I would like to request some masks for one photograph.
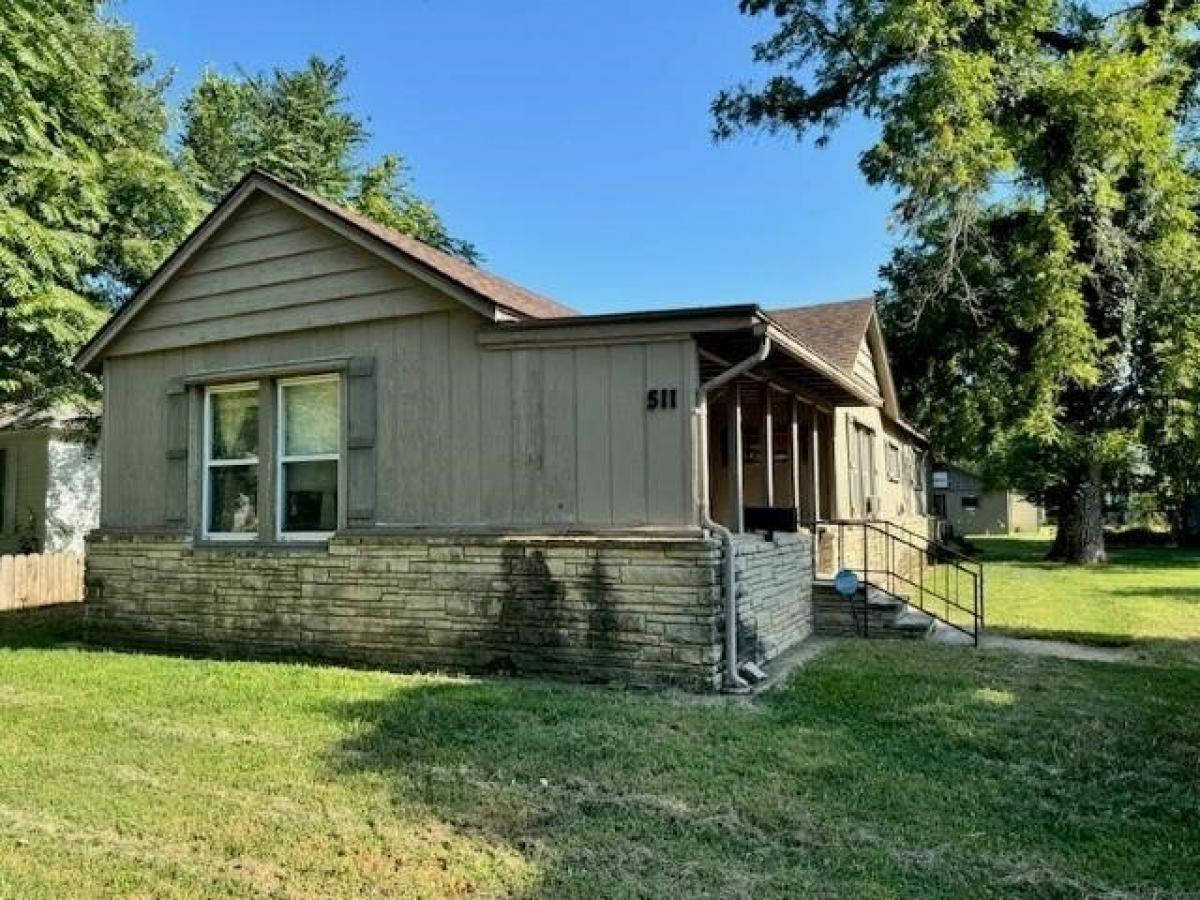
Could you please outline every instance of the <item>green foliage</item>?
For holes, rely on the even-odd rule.
[[[367,168],[358,176],[353,195],[348,198],[348,205],[375,221],[470,262],[477,262],[481,254],[473,244],[450,235],[432,205],[412,192],[407,175],[407,167],[402,158],[390,153]]]
[[[95,384],[73,372],[69,358],[134,284],[147,276],[164,252],[182,238],[199,212],[188,187],[168,161],[164,140],[167,123],[162,81],[149,80],[150,62],[136,53],[130,29],[98,17],[99,3],[89,1],[9,0],[0,16],[0,399],[45,404],[95,392]]]
[[[252,168],[264,169],[296,185],[357,210],[376,221],[472,262],[480,257],[474,245],[451,236],[430,203],[413,193],[402,157],[390,154],[364,166],[358,162],[369,136],[365,124],[347,109],[343,86],[348,73],[343,58],[328,62],[314,56],[300,69],[233,77],[207,72],[183,104],[183,125],[180,143],[180,163],[204,198],[213,203],[221,198]]]
[[[227,76],[208,71],[182,105],[181,163],[207,201],[217,202],[252,168],[262,168],[298,186],[331,199],[345,198],[354,180],[353,159],[369,138],[364,124],[346,110],[342,87],[348,73],[343,59],[330,63],[312,56],[305,67],[295,70],[276,69],[270,74]]]
[[[401,158],[391,155],[364,166],[357,161],[368,137],[364,123],[345,108],[345,62],[314,58],[298,70],[276,70],[269,75],[229,77],[207,73],[183,103],[183,125],[178,148],[168,142],[167,79],[155,75],[149,58],[136,53],[133,29],[106,16],[101,0],[9,0],[0,14],[0,401],[42,406],[97,395],[96,381],[73,370],[72,357],[106,319],[184,238],[200,217],[253,167],[260,167],[331,200],[354,206],[367,216],[472,262],[478,258],[476,247],[450,235],[430,203],[412,193]]]
[[[1200,458],[1193,405],[1189,425],[1174,412],[1200,362],[1200,244],[1197,240],[1197,182],[1190,142],[1200,50],[1196,27],[1200,3],[1151,0],[1126,6],[1057,0],[742,0],[743,12],[777,16],[780,28],[754,50],[757,60],[786,70],[757,89],[747,86],[725,92],[714,103],[718,138],[757,126],[825,140],[848,114],[863,114],[879,123],[880,138],[860,159],[867,180],[899,191],[895,217],[902,239],[885,274],[881,304],[908,409],[943,454],[975,463],[1066,511],[1077,503],[1080,486],[1106,484],[1128,475],[1139,440],[1190,445],[1184,455]]]

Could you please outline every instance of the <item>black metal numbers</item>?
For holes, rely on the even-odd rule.
[[[658,410],[672,410],[677,408],[677,389],[671,388],[655,388],[647,391],[647,397],[646,408],[651,411]]]

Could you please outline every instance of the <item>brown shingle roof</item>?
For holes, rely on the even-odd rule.
[[[851,373],[874,310],[874,301],[870,297],[852,300],[768,311],[770,317],[800,340],[846,373]]]
[[[360,230],[368,234],[481,297],[519,316],[533,318],[556,318],[579,315],[577,311],[554,300],[532,292],[494,274],[437,249],[419,240],[382,225],[358,213],[294,186],[267,173],[256,173],[285,190],[300,196]]]

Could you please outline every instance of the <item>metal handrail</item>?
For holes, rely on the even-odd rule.
[[[882,519],[852,519],[836,518],[818,520],[817,525],[848,525],[861,526],[864,522],[877,528],[882,525],[887,529],[900,531],[906,535],[936,547],[939,553],[950,555],[966,564],[982,568],[982,564],[979,560],[953,548],[943,542],[907,528],[890,520]]]
[[[814,537],[812,544],[813,572],[817,572],[819,547],[818,528],[837,527],[838,569],[855,569],[859,567],[846,565],[845,536],[847,528],[862,529],[863,540],[861,569],[864,595],[864,622],[863,635],[867,637],[867,592],[873,587],[894,595],[897,582],[914,590],[917,598],[908,597],[907,601],[923,612],[968,636],[978,645],[980,632],[983,628],[985,608],[983,567],[981,563],[931,538],[885,520],[855,519],[832,519],[809,521]],[[898,547],[917,553],[921,581],[916,581],[902,572],[896,561]],[[944,591],[928,586],[926,576],[926,559],[932,556],[936,564],[945,565],[946,582]],[[886,540],[882,557],[884,571],[874,570],[880,584],[872,577],[870,536],[873,532]],[[969,628],[951,619],[951,609],[970,616],[971,624]],[[961,590],[963,573],[970,578],[969,597],[964,603]],[[952,593],[950,579],[952,570],[954,575],[954,589]],[[935,604],[941,606],[941,612],[933,608]]]

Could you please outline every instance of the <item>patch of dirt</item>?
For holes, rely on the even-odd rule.
[[[1034,656],[1041,656],[1061,659],[1112,663],[1131,662],[1137,660],[1134,651],[1130,648],[1101,647],[1056,640],[1009,637],[985,632],[980,637],[979,648],[989,650],[1002,650]]]

